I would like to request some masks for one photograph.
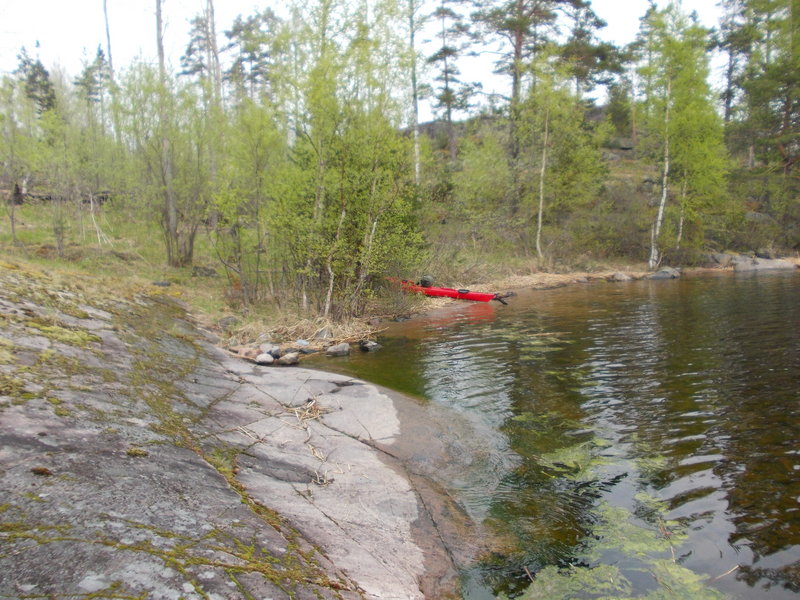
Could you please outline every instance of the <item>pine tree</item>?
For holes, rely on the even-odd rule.
[[[617,47],[610,43],[598,41],[595,33],[608,25],[593,12],[590,3],[583,1],[564,8],[569,24],[569,37],[560,49],[560,56],[569,63],[575,87],[575,93],[578,98],[583,98],[584,94],[591,91],[598,85],[607,85],[611,83],[613,75],[623,72],[623,58]]]
[[[440,46],[427,60],[428,64],[436,66],[437,72],[434,79],[437,83],[434,95],[434,108],[443,114],[447,130],[449,156],[451,163],[455,163],[457,156],[457,143],[453,119],[454,111],[466,111],[470,105],[470,98],[480,86],[480,83],[465,82],[460,79],[460,70],[457,63],[469,46],[468,33],[468,26],[457,11],[460,2],[449,0],[442,0],[431,16],[438,22],[437,35]]]
[[[501,58],[497,64],[498,71],[509,75],[511,79],[511,94],[509,104],[509,151],[514,179],[513,191],[510,195],[510,209],[513,214],[518,210],[523,194],[519,162],[521,144],[520,143],[521,105],[526,77],[531,75],[528,66],[538,52],[545,48],[554,33],[559,7],[581,4],[581,0],[501,0],[481,8],[473,14],[473,18],[488,35],[501,43]]]
[[[56,107],[56,95],[54,86],[49,73],[38,58],[34,60],[28,54],[24,46],[18,56],[19,64],[15,73],[21,77],[26,96],[35,102],[39,115]]]
[[[224,79],[233,85],[238,95],[248,95],[254,99],[261,93],[269,94],[271,71],[277,48],[276,43],[281,25],[281,21],[271,9],[267,8],[263,11],[246,17],[238,16],[230,28],[224,32],[228,42],[222,49],[232,55],[232,62],[224,74]]]

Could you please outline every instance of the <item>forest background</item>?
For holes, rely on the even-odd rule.
[[[292,5],[284,17],[266,9],[217,24],[213,0],[194,18],[179,69],[171,67],[165,55],[163,0],[154,0],[158,61],[114,65],[112,34],[77,75],[48,71],[35,54],[20,48],[17,68],[0,84],[0,185],[7,213],[0,241],[19,252],[49,254],[95,270],[107,258],[111,269],[140,260],[179,278],[198,265],[221,272],[226,306],[250,310],[263,306],[340,320],[363,314],[370,301],[385,294],[387,277],[414,277],[431,272],[439,283],[475,282],[513,271],[590,269],[608,262],[648,263],[648,267],[699,264],[710,251],[796,252],[800,243],[800,0],[723,0],[720,26],[709,30],[678,4],[648,8],[635,42],[620,48],[597,37],[603,25],[587,0],[498,0],[474,4],[451,0],[432,4],[411,0],[316,0]],[[508,83],[508,95],[487,94],[459,69],[465,59],[489,41],[497,48],[495,69]],[[723,91],[718,95],[709,84],[709,63],[715,55],[724,65]],[[419,99],[428,98],[437,119],[419,124]],[[421,28],[435,32],[433,53],[420,50]]]

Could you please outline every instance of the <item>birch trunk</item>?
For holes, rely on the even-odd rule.
[[[420,160],[419,123],[419,95],[417,77],[417,60],[415,42],[416,28],[414,0],[408,0],[410,40],[411,62],[412,105],[412,117],[414,156],[414,168],[415,184],[419,186],[420,180]]]
[[[545,124],[543,140],[542,157],[542,161],[539,179],[539,203],[537,221],[536,246],[538,257],[543,260],[544,256],[541,246],[541,237],[543,222],[544,194],[544,189],[547,159],[547,154],[549,138],[549,108],[545,114]]]
[[[668,192],[669,178],[670,154],[670,131],[669,133],[670,119],[671,82],[668,82],[666,92],[666,102],[664,126],[664,147],[662,181],[662,192],[656,219],[651,230],[651,250],[648,264],[650,269],[654,271],[660,262],[660,254],[658,246],[658,240],[663,223],[664,215]]]
[[[217,105],[221,102],[221,70],[217,40],[216,36],[215,15],[213,0],[207,0],[207,20],[209,43],[211,54],[211,67],[214,95],[214,100]]]
[[[333,260],[341,235],[342,228],[346,217],[346,205],[343,205],[339,218],[334,245],[328,257],[326,264],[326,268],[329,278],[328,287],[322,316],[325,318],[329,317],[332,305],[332,301],[335,279],[335,274],[333,270]]]
[[[107,46],[107,50],[109,71],[110,77],[113,82],[114,78],[114,72],[112,54],[110,31],[107,6],[107,0],[103,0],[103,8],[105,24],[105,29]]]

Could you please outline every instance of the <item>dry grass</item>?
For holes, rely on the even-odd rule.
[[[356,342],[374,337],[383,330],[361,320],[351,320],[343,322],[338,322],[322,317],[311,319],[289,314],[282,314],[276,318],[268,320],[262,319],[249,320],[235,331],[230,341],[239,344],[244,345],[259,341],[267,340],[278,343],[302,339],[312,342],[325,343]]]

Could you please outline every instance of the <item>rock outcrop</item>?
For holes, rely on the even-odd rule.
[[[307,370],[262,367],[218,351],[193,325],[181,307],[162,289],[131,290],[123,297],[88,277],[63,280],[0,262],[0,544],[0,597],[58,597],[239,598],[446,598],[454,586],[456,572],[439,534],[448,528],[426,506],[447,506],[447,496],[417,475],[408,475],[392,449],[401,430],[393,400],[373,386],[346,377]]]
[[[792,262],[787,260],[762,258],[745,256],[736,256],[732,262],[734,271],[739,272],[777,270],[794,270],[798,267]]]

